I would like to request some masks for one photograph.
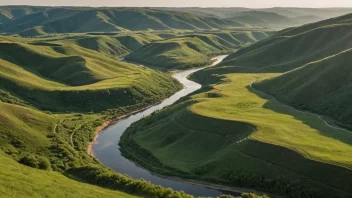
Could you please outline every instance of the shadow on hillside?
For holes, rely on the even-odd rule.
[[[270,100],[264,104],[263,108],[271,110],[281,114],[285,114],[293,116],[296,120],[298,120],[314,129],[315,129],[320,132],[320,134],[340,141],[349,145],[352,145],[352,135],[348,132],[330,127],[325,124],[324,121],[313,115],[300,112],[288,106],[286,106],[275,101],[269,96],[265,95],[264,94],[257,91],[252,88],[248,87],[248,89],[250,92],[255,94],[264,99]]]

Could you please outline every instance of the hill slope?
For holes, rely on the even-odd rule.
[[[140,105],[155,102],[171,94],[181,87],[170,75],[133,65],[110,58],[100,52],[81,47],[74,42],[63,39],[56,41],[47,42],[42,40],[35,42],[32,40],[18,40],[0,42],[0,79],[1,83],[0,88],[24,100],[38,108],[54,111],[72,110],[79,111],[87,111],[108,109],[132,105]]]
[[[128,198],[137,197],[124,193],[106,189],[72,180],[57,172],[52,172],[34,169],[17,163],[17,162],[9,158],[1,152],[0,155],[0,191],[2,196],[9,197],[80,197],[123,197]],[[51,187],[44,187],[49,186]]]
[[[271,34],[264,32],[254,32],[246,31],[230,32],[225,31],[221,32],[216,32],[197,34],[187,34],[184,36],[151,43],[146,45],[127,56],[126,59],[132,61],[144,64],[151,66],[155,66],[163,68],[172,69],[174,68],[183,69],[192,67],[203,66],[211,63],[211,57],[215,55],[227,53],[260,40],[269,36]]]
[[[269,79],[255,84],[255,87],[268,93],[276,97],[280,100],[291,104],[301,109],[306,109],[323,114],[328,115],[342,123],[352,126],[352,112],[351,103],[352,94],[351,90],[352,82],[352,69],[351,65],[352,59],[352,48],[338,54],[308,64],[274,78]]]
[[[350,42],[352,34],[352,28],[351,21],[352,15],[347,15],[345,16],[336,18],[295,28],[284,30],[280,32],[272,37],[240,50],[226,58],[222,64],[223,65],[237,65],[245,67],[250,67],[257,68],[261,72],[283,72],[288,71],[308,63],[314,61],[324,58],[348,49],[352,47]]]

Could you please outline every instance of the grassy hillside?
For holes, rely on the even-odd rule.
[[[350,160],[352,151],[351,140],[352,136],[344,131],[328,127],[317,117],[298,112],[248,87],[256,78],[265,79],[278,74],[250,74],[253,70],[246,68],[234,66],[217,66],[197,73],[191,77],[206,86],[189,98],[142,120],[134,124],[124,135],[120,143],[126,156],[133,159],[154,172],[217,183],[221,183],[235,187],[250,188],[282,195],[289,197],[351,197],[352,189],[350,184],[352,162]],[[259,182],[252,182],[259,180],[254,178],[261,178]]]
[[[187,34],[184,36],[178,36],[177,38],[173,38],[156,42],[150,43],[138,49],[126,57],[127,60],[144,64],[148,66],[155,66],[168,69],[184,69],[192,67],[204,66],[211,63],[211,57],[215,55],[227,53],[260,40],[269,36],[270,34],[265,32],[237,31],[239,32],[222,31],[218,32],[191,34]]]
[[[147,8],[98,8],[76,7],[40,7],[36,9],[29,7],[30,11],[26,12],[27,7],[18,7],[17,10],[23,10],[24,14],[14,17],[14,12],[13,7],[2,6],[1,11],[8,14],[12,18],[8,19],[4,14],[1,18],[2,26],[0,30],[2,33],[15,34],[19,34],[22,36],[29,36],[42,35],[50,33],[71,33],[94,32],[116,32],[128,30],[149,30],[186,29],[184,30],[206,29],[236,27],[244,26],[232,20],[224,19],[213,16],[199,16],[189,13],[170,11],[165,11]]]
[[[169,75],[116,60],[107,56],[102,47],[96,48],[89,46],[91,49],[81,47],[82,43],[78,44],[81,40],[62,39],[49,41],[41,39],[37,40],[15,39],[10,36],[9,41],[5,41],[1,43],[0,56],[0,79],[1,83],[0,88],[26,101],[37,108],[53,111],[78,111],[82,112],[93,111],[99,111],[111,108],[116,108],[130,106],[139,106],[149,104],[157,101],[168,96],[180,88],[180,85]]]
[[[0,168],[1,166],[0,175],[0,191],[3,197],[117,197],[115,196],[129,198],[134,196],[124,193],[106,189],[83,183],[70,179],[59,173],[35,169],[22,165],[11,159],[1,152],[0,157]]]
[[[312,110],[321,114],[328,115],[344,124],[352,126],[351,114],[352,116],[352,109],[350,109],[351,99],[351,68],[349,64],[352,62],[351,56],[352,52],[351,49],[329,57],[305,65],[297,69],[271,79],[265,80],[254,86],[276,97],[280,100],[292,104],[301,109],[305,109]]]
[[[240,50],[226,58],[222,64],[223,65],[237,65],[247,67],[256,68],[261,72],[283,72],[288,71],[313,61],[316,61],[348,49],[351,48],[349,40],[351,39],[351,24],[348,22],[352,15],[347,15],[345,16],[296,28],[287,29],[280,32],[272,37]]]

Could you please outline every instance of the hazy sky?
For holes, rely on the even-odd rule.
[[[250,7],[254,8],[273,7],[352,7],[352,0],[0,0],[0,5],[40,5],[57,6],[61,5],[84,6],[92,6],[96,7],[105,6],[129,6],[133,7],[138,6],[157,7],[155,6],[174,7]]]

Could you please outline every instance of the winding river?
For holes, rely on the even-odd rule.
[[[199,68],[175,73],[172,76],[185,86],[184,88],[159,104],[151,107],[143,111],[120,120],[104,130],[97,138],[96,144],[93,145],[92,149],[95,157],[96,157],[105,165],[120,173],[125,174],[137,179],[142,178],[151,182],[165,187],[169,187],[175,190],[182,190],[186,193],[196,196],[217,196],[227,192],[199,185],[189,183],[182,181],[177,181],[154,175],[147,170],[139,166],[122,156],[118,146],[118,143],[122,134],[131,124],[152,113],[157,110],[159,110],[166,106],[173,104],[182,97],[187,95],[201,88],[201,85],[187,79],[187,76],[204,68]],[[227,55],[219,56],[214,58],[216,61],[211,65],[215,65],[221,62]],[[240,195],[235,193],[229,193],[235,195]]]

